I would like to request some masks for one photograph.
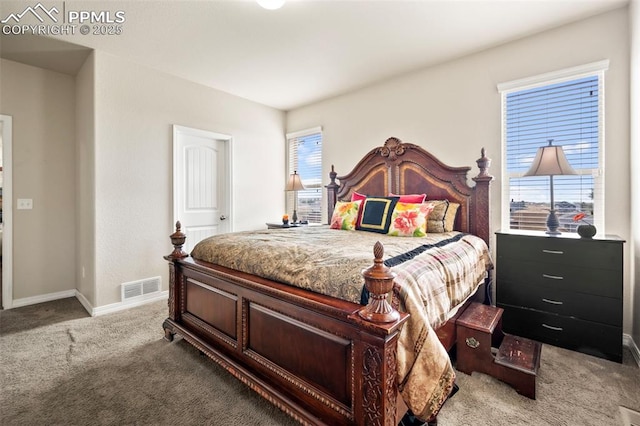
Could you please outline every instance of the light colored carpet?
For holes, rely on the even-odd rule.
[[[470,376],[459,372],[456,381],[461,390],[446,403],[438,417],[439,425],[486,425],[505,426],[510,425],[565,426],[622,426],[622,422],[619,405],[635,410],[640,410],[640,370],[632,359],[630,352],[626,349],[624,363],[620,364],[595,357],[543,344],[540,367],[537,378],[536,401],[518,394],[510,387],[486,375],[474,373]]]
[[[72,298],[8,311],[0,313],[0,386],[0,425],[292,425],[296,423],[181,339],[169,343],[163,339],[164,333],[161,326],[168,313],[166,302],[158,302],[118,313],[91,318],[76,299]]]
[[[72,298],[0,312],[0,425],[294,425],[292,420],[179,338],[171,344],[163,340],[162,322],[167,315],[166,303],[159,302],[117,313],[94,318],[89,317],[76,299]],[[640,411],[640,371],[627,351],[623,365],[545,345],[538,379],[537,400],[533,401],[519,395],[508,386],[482,374],[458,374],[459,392],[446,403],[439,417],[439,425],[622,425],[618,405]]]

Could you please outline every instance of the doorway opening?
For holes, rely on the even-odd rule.
[[[13,303],[12,260],[12,160],[12,116],[0,115],[0,236],[1,240],[0,247],[0,276],[1,284],[0,305],[2,309],[10,309]]]

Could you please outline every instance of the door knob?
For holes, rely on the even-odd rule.
[[[228,218],[224,215],[221,215],[219,219],[222,221],[227,219]]]

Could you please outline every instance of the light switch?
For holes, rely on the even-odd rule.
[[[24,210],[33,209],[33,200],[31,199],[17,199],[17,209],[20,210]]]

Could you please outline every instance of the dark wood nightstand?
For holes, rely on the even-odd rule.
[[[497,231],[496,300],[498,306],[504,309],[503,328],[506,332],[618,362],[622,362],[623,278],[623,240],[616,236],[596,237],[592,239],[581,239],[575,234],[563,234],[559,236],[548,236],[542,232],[528,231]]]
[[[266,223],[268,229],[295,228],[303,225],[296,223],[298,224],[288,224],[286,225],[281,222],[279,223]]]

